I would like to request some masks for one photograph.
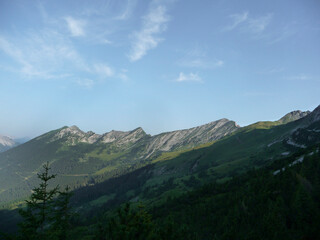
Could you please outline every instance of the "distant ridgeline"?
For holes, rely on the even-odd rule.
[[[312,145],[319,140],[319,107],[312,112],[293,111],[276,122],[260,122],[241,128],[233,121],[223,119],[190,129],[174,131],[151,136],[145,133],[141,127],[128,132],[112,131],[101,135],[90,132],[84,132],[75,126],[63,128],[49,132],[0,154],[0,199],[2,206],[23,200],[29,195],[31,190],[37,183],[36,174],[47,160],[50,164],[53,172],[58,175],[53,184],[68,185],[73,189],[86,186],[90,186],[103,181],[124,175],[144,167],[149,169],[147,173],[150,179],[144,183],[144,191],[155,188],[158,184],[172,178],[182,184],[186,178],[200,172],[208,174],[209,178],[223,181],[254,167],[262,167],[273,159],[291,154],[302,148]],[[175,191],[179,194],[185,191],[184,187],[176,187]],[[132,194],[132,198],[140,198],[140,195]],[[206,183],[206,179],[200,183]]]
[[[0,154],[0,202],[3,203],[15,201],[23,199],[30,194],[31,188],[37,184],[37,180],[36,173],[40,170],[42,165],[47,161],[51,164],[51,168],[58,176],[55,183],[58,183],[63,186],[68,185],[75,188],[93,184],[131,171],[147,165],[155,161],[162,153],[176,151],[185,151],[199,145],[209,143],[222,138],[227,135],[235,131],[239,128],[234,122],[226,119],[222,119],[202,126],[189,129],[165,133],[154,136],[147,135],[141,127],[129,132],[113,131],[100,135],[90,132],[85,133],[75,126],[63,128],[49,132],[10,150]]]
[[[252,209],[248,206],[254,206],[255,199],[241,199],[248,190],[250,194],[263,194],[257,201],[266,204],[265,197],[271,197],[262,193],[260,188],[247,189],[246,181],[252,182],[253,186],[258,186],[256,182],[270,181],[266,191],[271,191],[276,184],[286,175],[285,181],[295,181],[289,200],[299,193],[298,187],[299,183],[312,194],[309,204],[318,207],[314,198],[318,193],[317,176],[311,179],[307,177],[304,168],[308,169],[310,176],[320,175],[318,171],[320,134],[320,107],[317,107],[312,113],[295,111],[274,122],[260,122],[240,128],[235,122],[223,119],[194,128],[166,133],[153,136],[148,135],[140,128],[127,132],[114,131],[101,135],[90,132],[85,133],[76,127],[66,127],[47,133],[19,146],[0,154],[0,199],[2,208],[14,207],[29,195],[31,190],[38,184],[36,173],[40,171],[45,161],[49,161],[52,172],[58,174],[51,184],[69,185],[75,190],[71,200],[72,206],[81,214],[78,220],[82,224],[94,224],[90,218],[104,212],[106,216],[112,215],[112,211],[124,202],[143,202],[155,219],[165,219],[170,222],[165,215],[165,211],[160,213],[157,209],[164,206],[172,212],[172,218],[178,220],[182,218],[188,229],[194,229],[189,226],[191,219],[184,217],[189,210],[191,215],[197,214],[194,209],[205,207],[213,210],[217,216],[224,216],[227,225],[232,217],[239,218],[238,214],[260,214],[256,208]],[[17,220],[13,212],[0,212],[6,218],[0,225],[5,226],[11,222],[13,227]],[[209,224],[206,229],[197,233],[199,238],[212,238]],[[222,222],[216,225],[220,235],[227,239],[239,235],[222,235]],[[180,202],[197,206],[193,209],[177,207]],[[243,225],[245,229],[254,224],[254,218],[248,217],[249,225]],[[236,212],[227,213],[226,206],[236,209],[240,207]],[[232,191],[239,191],[239,198],[231,198]],[[314,170],[304,162],[306,158],[308,164],[314,164]],[[218,221],[212,215],[207,220]],[[217,205],[210,205],[213,198]],[[197,215],[195,219],[199,218],[199,225],[202,217]],[[284,187],[273,191],[284,191]],[[292,169],[299,169],[292,175]],[[271,202],[270,208],[277,203]],[[233,234],[238,231],[233,227]],[[278,217],[272,214],[271,219]],[[260,170],[262,175],[256,175]],[[207,230],[209,235],[203,235]],[[282,209],[283,205],[276,205]],[[190,199],[185,203],[185,198]],[[238,176],[237,180],[231,180]],[[179,229],[183,232],[187,229]]]

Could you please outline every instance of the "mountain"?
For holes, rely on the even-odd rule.
[[[320,122],[313,116],[317,116],[318,108],[311,113],[303,118],[284,124],[270,122],[261,122],[240,128],[228,135],[216,141],[189,149],[178,150],[170,152],[165,152],[153,160],[147,165],[131,172],[108,180],[81,188],[75,191],[74,204],[80,207],[82,211],[86,210],[90,212],[94,212],[96,208],[112,209],[119,204],[125,201],[142,201],[153,206],[157,206],[162,204],[169,198],[182,196],[185,192],[193,190],[211,182],[225,182],[252,169],[256,169],[268,166],[276,160],[288,158],[293,159],[292,162],[296,161],[301,161],[301,151],[311,147],[320,142]],[[310,118],[314,119],[311,123]]]
[[[17,142],[11,138],[9,137],[0,135],[0,152],[3,152],[9,149],[18,145],[18,142]]]
[[[105,144],[112,143],[119,147],[128,146],[136,143],[141,140],[145,146],[142,157],[147,158],[158,152],[165,152],[183,148],[192,147],[219,139],[239,128],[236,123],[227,119],[222,119],[197,127],[186,129],[163,133],[153,136],[147,135],[141,127],[140,127],[128,132],[117,131],[113,131],[100,135],[90,131],[86,133],[80,130],[77,126],[65,127],[54,136],[52,140],[56,140],[65,138],[67,143],[71,145],[75,145],[78,143],[85,143],[92,144],[96,143]]]
[[[47,160],[51,165],[52,171],[58,175],[54,182],[63,186],[67,184],[75,189],[80,187],[93,185],[114,178],[118,178],[147,166],[148,183],[143,188],[150,185],[156,189],[160,183],[172,178],[183,182],[185,178],[200,172],[207,174],[214,178],[223,180],[246,171],[251,167],[261,167],[276,158],[292,153],[312,143],[305,140],[309,135],[308,127],[318,121],[317,109],[311,113],[307,114],[300,111],[295,111],[284,116],[282,121],[270,122],[260,122],[241,128],[233,121],[222,119],[197,127],[158,134],[154,136],[149,135],[141,128],[137,128],[131,131],[113,131],[102,134],[97,134],[91,131],[87,132],[80,130],[77,126],[65,127],[46,133],[15,148],[0,154],[0,201],[6,202],[25,198],[37,182],[36,174]],[[181,186],[176,191],[183,192],[186,186]],[[316,140],[318,135],[315,131],[314,139]],[[296,134],[299,130],[304,134]]]
[[[38,183],[36,176],[44,162],[49,161],[53,172],[58,176],[52,184],[68,185],[73,188],[72,206],[81,216],[82,226],[89,225],[85,220],[100,214],[107,216],[123,202],[142,202],[150,209],[166,209],[170,212],[184,211],[185,206],[180,208],[180,201],[185,203],[195,215],[198,207],[212,204],[205,199],[216,199],[211,203],[219,203],[215,208],[228,210],[238,206],[245,212],[258,210],[262,208],[248,208],[244,200],[234,199],[233,192],[236,191],[255,200],[255,196],[248,196],[248,192],[257,191],[259,195],[267,193],[263,190],[265,186],[265,181],[272,182],[272,176],[280,176],[283,171],[304,185],[309,192],[314,187],[300,176],[310,176],[313,166],[305,165],[309,170],[302,169],[301,175],[291,174],[291,167],[301,163],[310,156],[318,157],[319,153],[320,133],[320,106],[310,113],[304,116],[300,114],[285,121],[272,121],[258,122],[241,128],[232,121],[223,119],[194,128],[159,134],[154,136],[148,135],[140,128],[125,132],[121,131],[113,131],[103,134],[96,134],[92,132],[84,132],[75,126],[61,128],[42,135],[24,144],[0,154],[0,200],[3,208],[9,207],[7,203],[15,201],[12,206],[17,207],[17,201],[25,198]],[[0,211],[0,225],[12,221],[5,216],[12,216],[10,212],[5,212],[2,223]],[[234,206],[225,205],[223,195],[228,192],[227,201],[232,201]],[[194,192],[198,202],[190,201],[188,193]],[[237,177],[248,173],[249,183]],[[271,196],[278,193],[278,189],[267,191]],[[292,185],[289,180],[282,188],[286,189]],[[219,184],[219,190],[209,187]],[[271,186],[279,186],[280,180]],[[292,197],[296,196],[296,188],[292,193]],[[198,215],[200,226],[202,217]],[[174,206],[166,204],[176,202]],[[261,204],[266,201],[261,197]],[[239,186],[245,190],[237,190]],[[312,184],[318,180],[312,179]],[[207,211],[205,206],[202,211]],[[273,205],[267,205],[272,209]],[[157,211],[158,216],[162,214]],[[167,215],[165,211],[162,216]]]
[[[308,111],[302,112],[304,111],[296,110],[298,111],[293,111],[287,114],[277,121],[282,124],[283,124],[298,120],[299,119],[304,117],[308,115],[309,113],[310,115],[310,111]]]
[[[0,200],[5,201],[22,198],[28,194],[36,182],[36,174],[44,162],[49,161],[53,171],[59,175],[56,181],[62,185],[68,184],[75,188],[94,182],[100,181],[124,174],[133,170],[151,163],[155,159],[165,152],[188,149],[223,138],[225,136],[239,129],[235,122],[226,119],[222,119],[198,127],[159,134],[154,136],[147,135],[142,128],[137,128],[131,131],[112,131],[101,135],[90,131],[85,133],[76,126],[66,127],[49,132],[38,137],[4,153],[0,154]]]
[[[24,137],[20,138],[14,138],[14,141],[19,144],[22,144],[30,140],[32,140],[28,137]]]

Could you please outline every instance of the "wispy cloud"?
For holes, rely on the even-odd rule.
[[[0,54],[13,61],[2,61],[0,68],[4,71],[15,74],[17,78],[29,81],[58,80],[62,80],[70,82],[86,88],[94,87],[97,82],[105,82],[103,81],[110,78],[128,82],[129,78],[125,72],[97,58],[85,58],[86,54],[92,45],[111,44],[109,36],[119,29],[115,23],[123,24],[117,20],[121,20],[129,17],[137,0],[129,0],[122,5],[124,11],[119,15],[119,19],[114,19],[114,6],[93,9],[85,14],[78,11],[73,12],[73,15],[56,15],[54,11],[47,11],[45,2],[34,4],[37,8],[41,23],[42,29],[33,29],[31,25],[29,28],[10,34],[9,32],[0,34]],[[156,8],[143,18],[143,22],[144,32],[149,34],[152,39],[157,32],[161,33],[164,27],[165,9],[160,6],[160,8]],[[84,51],[78,51],[78,41],[81,41],[81,47]],[[76,42],[74,37],[83,37]]]
[[[76,80],[79,76],[84,74],[91,76],[90,79],[99,79],[101,80],[112,77],[116,75],[115,71],[108,64],[96,62],[89,63],[83,59],[81,55],[77,52],[70,41],[62,34],[49,30],[36,33],[25,34],[23,41],[19,41],[19,39],[13,39],[10,41],[6,38],[0,35],[0,51],[2,51],[16,62],[17,66],[15,69],[9,68],[13,71],[21,75],[25,79],[41,80],[50,79],[68,79],[74,81],[80,85],[89,85],[88,81]]]
[[[123,11],[123,12],[114,18],[116,20],[125,20],[129,18],[135,5],[135,1],[133,0],[127,0],[127,2]]]
[[[94,67],[94,71],[98,74],[103,78],[108,78],[114,76],[114,72],[110,66],[106,64],[104,64],[98,63],[100,64],[95,64]]]
[[[295,75],[291,76],[285,78],[288,80],[293,80],[304,81],[311,80],[314,78],[305,74],[297,74],[299,75]]]
[[[123,82],[128,82],[129,80],[129,78],[127,74],[128,70],[126,69],[121,69],[121,71],[117,74],[117,78],[121,79]]]
[[[222,67],[225,63],[223,60],[217,59],[211,57],[207,57],[207,53],[197,46],[196,48],[192,49],[188,51],[182,51],[184,52],[184,56],[180,59],[177,62],[178,65],[184,67],[196,68],[207,69],[212,69],[220,67]]]
[[[159,5],[150,9],[147,15],[143,17],[143,24],[142,28],[139,32],[135,32],[133,37],[133,41],[131,51],[128,57],[129,57],[130,61],[136,61],[140,59],[151,49],[155,48],[163,39],[156,36],[165,31],[167,27],[167,22],[169,21],[169,17],[166,13],[166,6]]]
[[[271,68],[265,69],[256,73],[266,75],[279,73],[284,71],[284,68],[280,67],[275,67]]]
[[[87,89],[91,89],[93,86],[95,82],[91,79],[78,79],[76,82],[78,85],[82,87]]]
[[[201,77],[197,74],[193,73],[186,74],[182,72],[180,72],[179,76],[174,80],[177,82],[202,82],[202,81]]]
[[[248,92],[244,92],[243,95],[245,97],[259,97],[268,96],[272,96],[272,94],[268,92],[258,91],[252,91]]]
[[[246,12],[244,12],[240,14],[233,14],[229,16],[233,21],[233,23],[229,26],[226,27],[225,30],[232,30],[238,26],[240,24],[244,22],[248,19],[248,14],[250,13]]]
[[[261,17],[255,18],[249,18],[247,22],[248,23],[248,27],[251,31],[255,33],[259,33],[265,30],[265,29],[269,24],[271,21],[273,17],[273,15],[274,14],[270,13],[266,15]]]
[[[127,82],[129,80],[129,76],[128,78],[127,74],[123,73],[120,73],[116,76],[124,82]]]
[[[186,58],[187,59],[180,59],[177,63],[181,66],[194,68],[211,69],[221,67],[224,65],[224,61],[220,60],[211,60],[199,58],[190,59]]]
[[[70,17],[66,17],[65,20],[67,24],[67,26],[72,36],[77,37],[86,35],[85,34],[84,27],[86,23],[84,20],[77,20],[69,16]]]
[[[263,16],[255,17],[250,17],[248,11],[242,13],[229,15],[229,18],[233,19],[232,20],[232,24],[224,28],[224,31],[230,31],[240,27],[245,30],[250,32],[254,34],[258,34],[263,32],[270,23],[271,22],[273,17],[273,13],[269,13]]]
[[[275,33],[271,40],[270,39],[269,44],[274,44],[284,40],[290,37],[291,37],[297,33],[297,27],[295,26],[293,27],[292,25],[288,25],[286,26],[281,28],[281,30]]]
[[[0,50],[1,50],[14,60],[20,65],[19,73],[26,77],[40,77],[48,79],[52,77],[48,70],[44,70],[41,66],[44,61],[50,61],[50,55],[58,53],[54,49],[50,49],[47,45],[40,57],[39,53],[43,47],[41,43],[35,47],[29,45],[27,39],[24,48],[21,48],[14,43],[9,41],[5,38],[0,36]],[[17,71],[17,69],[14,70]]]

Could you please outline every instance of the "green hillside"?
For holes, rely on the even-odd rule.
[[[239,129],[220,139],[190,148],[179,148],[175,151],[167,152],[158,152],[148,159],[141,158],[146,150],[145,140],[147,137],[133,143],[127,142],[122,149],[120,144],[110,143],[105,144],[99,143],[89,144],[80,141],[71,134],[57,140],[56,136],[69,129],[64,128],[53,131],[5,153],[2,157],[9,164],[7,169],[16,169],[13,164],[17,164],[22,169],[29,169],[31,178],[27,176],[24,182],[31,188],[38,184],[35,176],[38,164],[41,166],[41,157],[48,159],[51,164],[53,172],[58,174],[56,182],[52,181],[52,186],[58,183],[69,184],[75,188],[71,203],[75,211],[80,214],[76,225],[86,224],[92,224],[92,217],[97,216],[104,211],[106,217],[111,216],[114,209],[123,203],[128,202],[136,203],[142,201],[149,210],[159,208],[173,199],[181,199],[187,192],[194,191],[214,182],[223,186],[239,176],[243,176],[249,171],[259,171],[266,168],[279,171],[287,164],[291,165],[302,161],[306,155],[319,153],[312,147],[320,141],[320,123],[317,111],[304,118],[285,124],[277,122],[261,122]],[[2,216],[7,216],[8,223],[14,224],[17,220],[16,215],[9,212],[1,212]],[[18,200],[15,190],[23,197],[23,193],[27,194],[29,189],[13,188],[9,192]],[[23,155],[29,159],[33,159],[32,164],[22,165]],[[16,203],[11,206],[24,207]],[[41,153],[34,156],[33,151]],[[5,190],[3,196],[7,196]],[[3,207],[9,206],[3,203]]]
[[[127,132],[113,131],[100,135],[90,132],[85,133],[75,126],[58,129],[42,135],[28,142],[10,150],[0,154],[0,200],[3,207],[11,203],[20,201],[24,199],[29,195],[31,190],[37,183],[37,178],[36,174],[41,168],[43,163],[49,162],[52,169],[58,176],[52,184],[68,185],[73,189],[89,185],[122,175],[149,164],[162,153],[177,150],[184,151],[196,146],[220,139],[238,128],[235,123],[226,119],[222,119],[198,127],[160,134],[153,136],[148,135],[140,128]]]

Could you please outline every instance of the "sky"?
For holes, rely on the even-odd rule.
[[[162,132],[193,127],[223,118],[234,120],[241,126],[264,120],[276,120],[292,110],[312,110],[320,104],[320,2],[316,0],[250,1],[198,0],[62,0],[0,0],[0,134],[15,137],[33,137],[63,126],[77,125],[81,130],[102,133],[114,130],[126,131],[141,127],[148,133],[153,135]]]

